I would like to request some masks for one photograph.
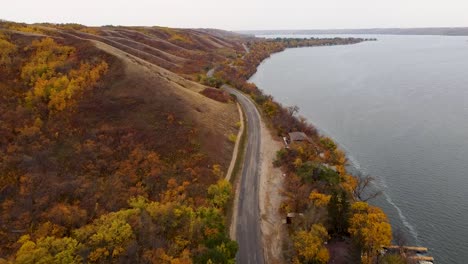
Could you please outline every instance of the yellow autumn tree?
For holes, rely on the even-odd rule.
[[[208,187],[208,193],[210,200],[214,207],[218,208],[223,209],[225,208],[231,196],[232,189],[231,185],[228,180],[222,179],[215,184]]]
[[[357,178],[353,176],[348,174],[340,175],[340,180],[341,178],[340,184],[343,189],[349,193],[353,193],[353,192],[356,188],[358,183]]]
[[[108,66],[104,61],[93,67],[87,63],[82,63],[79,69],[70,71],[69,76],[62,76],[57,78],[53,78],[49,81],[50,85],[49,92],[49,101],[48,105],[49,109],[56,111],[62,111],[68,106],[74,105],[77,99],[79,99],[86,90],[90,90],[97,82],[102,75],[107,72]]]
[[[315,190],[314,190],[310,193],[309,198],[313,203],[315,207],[323,207],[327,206],[331,198],[331,195],[327,195],[319,192]]]
[[[165,250],[161,248],[156,248],[158,249],[148,250],[146,251],[143,256],[145,260],[146,260],[150,263],[172,264],[192,264],[193,262],[191,258],[190,253],[188,250],[184,250],[180,255],[179,257],[174,257],[169,255]]]
[[[221,168],[221,165],[217,164],[214,164],[212,168],[212,171],[214,175],[218,176],[218,178],[223,178],[223,172]]]
[[[344,172],[345,171],[343,167],[346,165],[347,165],[347,160],[345,152],[340,149],[335,149],[333,154],[335,158],[335,161],[337,166],[341,166],[343,168],[342,172]]]
[[[353,239],[361,249],[363,257],[363,263],[371,263],[378,252],[382,247],[390,245],[392,238],[392,231],[386,215],[380,208],[371,206],[365,202],[357,202],[352,205],[352,215],[350,221],[349,233]]]
[[[7,36],[3,35],[5,34],[0,33],[0,67],[4,67],[6,68],[11,63],[11,59],[12,55],[16,52],[17,48],[16,45],[15,45],[8,40]]]
[[[39,78],[48,79],[56,75],[56,68],[65,65],[66,61],[76,52],[75,47],[60,45],[51,38],[47,37],[40,40],[36,40],[26,49],[34,51],[31,57],[28,61],[22,68],[21,77],[24,82],[33,86]]]
[[[73,234],[76,239],[89,247],[90,252],[88,262],[104,262],[109,259],[116,259],[125,252],[126,247],[134,237],[133,230],[129,223],[129,218],[138,214],[140,209],[134,208],[132,209],[123,210],[103,215],[98,219],[94,220],[92,224],[87,225],[78,229],[74,230]]]
[[[263,104],[263,107],[266,113],[269,117],[272,117],[277,114],[278,110],[278,105],[273,102],[274,101],[268,100]]]
[[[21,264],[38,263],[49,263],[53,264],[57,263],[82,263],[83,261],[78,252],[79,242],[72,238],[67,237],[63,238],[50,237],[40,238],[36,241],[32,240],[29,235],[25,235],[20,238],[18,242],[21,246],[16,255],[15,263]]]
[[[326,228],[320,224],[314,224],[309,231],[302,230],[295,233],[293,237],[293,244],[295,249],[297,253],[297,257],[292,261],[295,263],[327,263],[329,259],[329,253],[327,249],[324,244],[329,238]]]
[[[32,54],[28,61],[22,68],[21,77],[24,82],[33,88],[26,93],[25,101],[27,105],[31,107],[43,103],[53,112],[63,111],[65,109],[76,104],[77,100],[82,96],[84,92],[93,88],[97,83],[103,74],[107,72],[108,68],[108,64],[102,61],[94,65],[83,62],[80,63],[79,68],[71,70],[67,72],[57,72],[57,68],[72,65],[74,61],[75,48],[70,46],[60,45],[51,38],[42,38],[44,39],[34,41],[27,49],[32,51]]]
[[[46,31],[42,28],[38,26],[30,25],[22,23],[19,23],[9,22],[5,24],[6,27],[12,30],[30,33],[33,33],[44,34]]]

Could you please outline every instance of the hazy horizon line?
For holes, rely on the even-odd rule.
[[[423,27],[366,27],[344,28],[302,28],[280,29],[246,29],[232,30],[235,31],[290,31],[297,30],[295,31],[318,30],[322,31],[333,30],[372,30],[393,29],[468,29],[468,26],[427,26]]]
[[[399,27],[360,27],[342,28],[338,27],[334,28],[296,28],[278,29],[272,28],[264,29],[229,29],[213,27],[182,27],[162,25],[155,24],[153,25],[119,24],[108,24],[94,25],[86,24],[75,22],[32,22],[34,23],[19,21],[14,21],[6,19],[0,18],[0,21],[6,22],[21,23],[32,25],[35,24],[79,24],[88,27],[99,27],[112,26],[119,27],[117,26],[130,27],[164,27],[186,29],[215,29],[235,32],[262,31],[326,31],[349,30],[377,30],[400,29],[468,29],[468,25],[466,26],[433,26],[413,27],[409,26]]]

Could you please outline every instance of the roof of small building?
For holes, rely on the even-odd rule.
[[[312,140],[303,132],[292,132],[288,134],[291,141],[305,141],[312,142]]]

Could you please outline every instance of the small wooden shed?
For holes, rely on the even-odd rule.
[[[312,139],[309,137],[303,132],[293,132],[289,133],[289,139],[291,143],[296,142],[302,142],[306,141],[307,142],[312,143]]]

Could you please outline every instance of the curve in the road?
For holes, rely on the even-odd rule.
[[[263,248],[261,234],[259,200],[259,169],[261,133],[260,124],[261,121],[259,113],[253,102],[245,95],[239,91],[227,85],[223,85],[223,89],[236,96],[244,111],[247,121],[247,147],[244,157],[240,188],[237,215],[236,238],[239,245],[239,249],[236,259],[237,263],[242,264],[264,264]]]

